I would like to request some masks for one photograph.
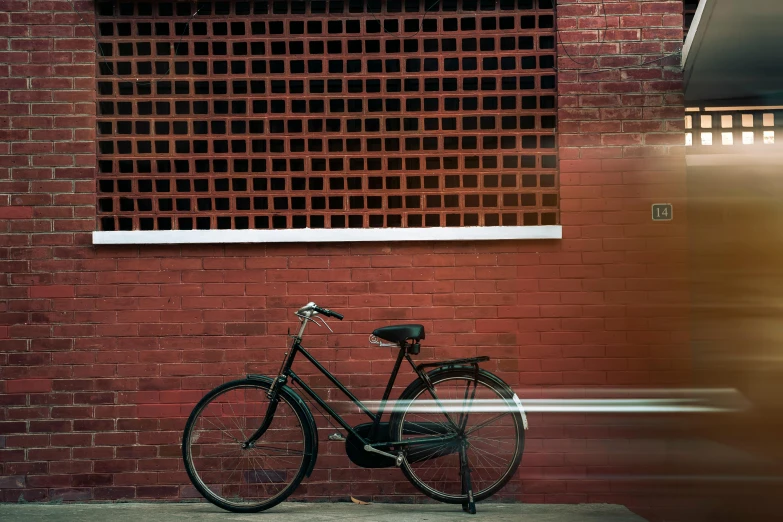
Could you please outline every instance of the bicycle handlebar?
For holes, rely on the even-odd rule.
[[[319,313],[329,317],[333,317],[341,320],[345,319],[343,315],[325,308],[320,307],[316,305],[317,306],[313,306],[313,309]]]

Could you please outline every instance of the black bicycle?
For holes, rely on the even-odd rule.
[[[347,456],[357,465],[368,468],[399,466],[413,485],[434,500],[462,505],[464,511],[475,513],[475,503],[497,493],[511,478],[521,462],[527,418],[517,395],[502,379],[478,366],[490,357],[476,357],[415,365],[410,356],[420,353],[420,341],[425,338],[424,326],[413,324],[377,328],[370,339],[375,345],[399,347],[399,352],[377,413],[373,413],[300,344],[308,323],[325,324],[323,317],[344,318],[339,314],[310,302],[295,313],[302,323],[276,377],[253,375],[221,385],[205,395],[193,410],[185,426],[182,448],[186,470],[194,486],[208,501],[231,512],[256,512],[273,507],[288,497],[314,468],[318,451],[317,429],[311,411],[299,395],[287,383],[290,378],[349,433],[347,439],[335,433],[330,440],[345,440]],[[352,427],[290,368],[300,352],[372,421]],[[380,422],[403,358],[410,363],[417,376],[394,404],[388,422]]]

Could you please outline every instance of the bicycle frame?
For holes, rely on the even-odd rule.
[[[285,356],[279,373],[268,394],[271,401],[260,427],[243,445],[247,446],[251,445],[262,436],[271,424],[278,400],[277,396],[279,387],[286,384],[289,378],[296,383],[318,404],[345,429],[359,440],[363,445],[374,448],[449,441],[455,439],[459,436],[462,419],[456,424],[437,398],[434,390],[422,368],[424,365],[416,366],[407,351],[407,345],[401,346],[393,369],[377,412],[373,413],[347,388],[300,344],[304,327],[304,323],[298,336],[294,337],[290,350]],[[430,392],[455,431],[453,435],[422,438],[405,441],[393,441],[373,442],[386,405],[403,359],[408,361],[416,374],[427,386]],[[368,416],[373,423],[368,441],[360,435],[334,409],[299,377],[291,368],[297,353],[301,353],[308,360],[332,383]]]

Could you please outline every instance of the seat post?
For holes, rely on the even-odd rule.
[[[370,440],[374,440],[387,401],[390,395],[400,367],[403,359],[406,354],[406,343],[404,341],[400,343],[400,349],[388,383],[381,401],[370,435]]]

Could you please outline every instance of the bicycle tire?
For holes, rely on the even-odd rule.
[[[240,503],[235,500],[225,498],[221,488],[218,492],[204,482],[194,462],[194,453],[192,445],[200,440],[199,434],[194,437],[194,429],[202,414],[214,400],[235,390],[244,389],[257,390],[260,395],[265,397],[273,381],[269,378],[260,376],[249,379],[242,379],[228,382],[208,392],[194,408],[189,417],[184,430],[182,444],[182,452],[186,471],[193,485],[206,500],[225,510],[238,513],[249,513],[263,511],[280,503],[293,493],[305,476],[311,472],[317,456],[317,434],[311,412],[299,396],[287,386],[280,386],[278,410],[275,415],[276,420],[280,411],[280,405],[287,405],[295,416],[303,435],[302,450],[297,450],[295,455],[301,453],[301,461],[295,471],[287,470],[282,471],[287,475],[291,474],[292,480],[282,489],[270,498],[253,503]],[[279,476],[272,470],[260,470],[248,470],[239,470],[240,481],[244,473],[247,482],[257,488],[257,484],[274,483]],[[201,455],[199,447],[199,454],[195,459],[209,460],[214,468],[214,460],[229,460],[221,454]],[[210,421],[221,432],[234,429],[233,425],[226,426],[221,419],[217,419],[224,429]],[[253,467],[259,464],[255,457],[246,457]],[[205,467],[202,473],[217,473],[212,469]],[[211,444],[223,444],[224,433],[219,433],[220,442]],[[266,456],[258,458],[282,459],[278,456]],[[254,428],[247,426],[244,437]],[[227,448],[235,447],[234,443],[225,444]],[[272,439],[273,444],[284,444]],[[231,477],[237,471],[236,467],[231,473]],[[254,416],[253,420],[257,422],[259,416]],[[244,429],[236,424],[240,432]],[[220,406],[218,411],[223,411],[224,407]],[[248,485],[248,495],[252,486]],[[274,419],[270,431],[275,425]]]
[[[478,382],[489,389],[506,403],[515,431],[514,439],[515,443],[514,453],[507,468],[499,478],[490,485],[474,492],[475,501],[487,499],[504,487],[513,476],[520,464],[524,450],[525,434],[525,423],[513,399],[514,393],[502,379],[485,370],[478,370]],[[418,476],[413,465],[422,461],[421,456],[410,458],[410,453],[415,453],[415,449],[404,451],[404,459],[400,467],[407,479],[420,491],[429,497],[444,503],[464,504],[468,501],[467,494],[451,494],[435,489]],[[399,400],[401,408],[394,412],[390,420],[391,433],[394,440],[405,440],[406,417],[408,412],[406,404],[411,404],[423,394],[429,395],[427,386],[420,378],[410,384],[402,393]],[[429,380],[436,389],[439,383],[457,379],[474,380],[475,370],[471,367],[440,367],[428,373]],[[434,458],[443,458],[453,452],[453,450],[439,450],[435,447]],[[407,448],[415,448],[414,445]]]

